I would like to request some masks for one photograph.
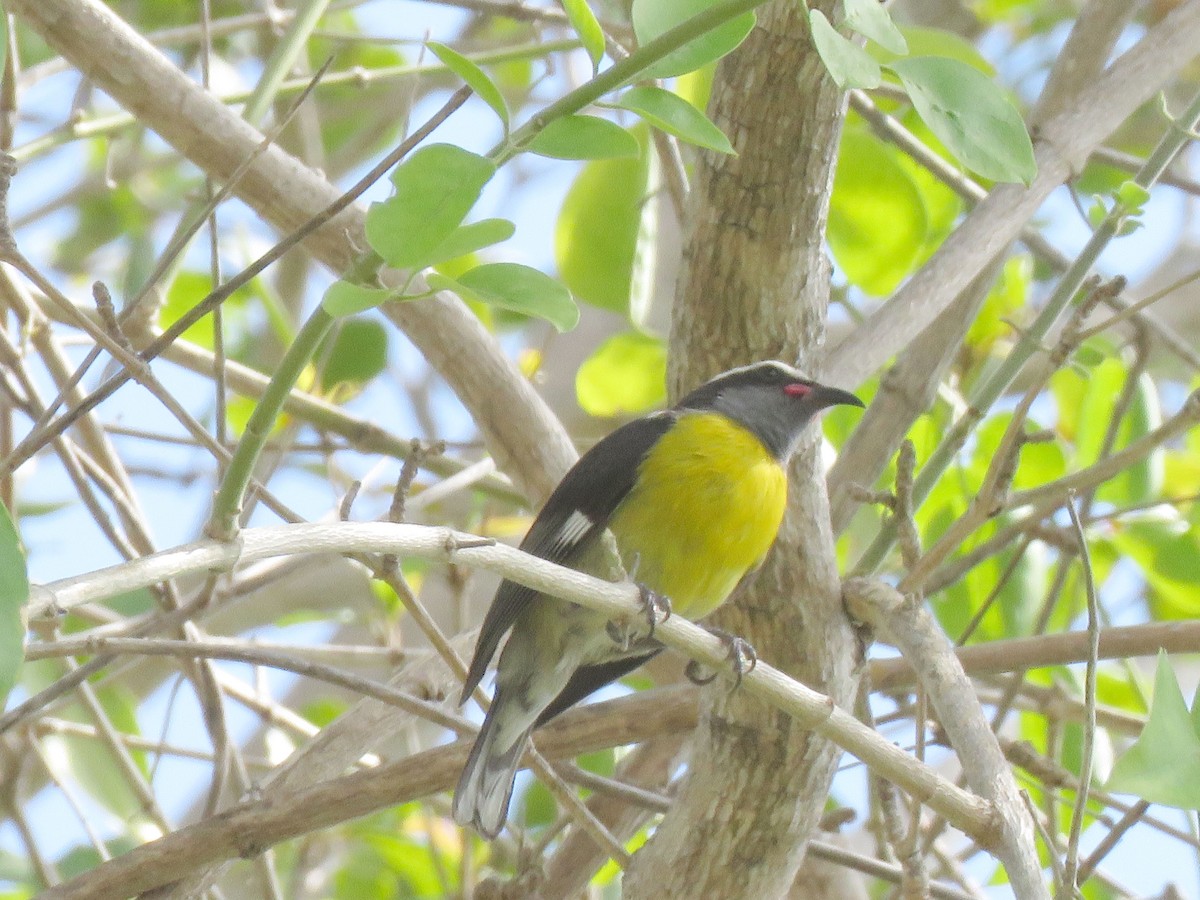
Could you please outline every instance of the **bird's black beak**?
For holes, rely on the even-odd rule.
[[[836,405],[850,405],[862,408],[866,405],[854,394],[844,390],[819,384],[812,392],[810,396],[816,408],[824,408]]]

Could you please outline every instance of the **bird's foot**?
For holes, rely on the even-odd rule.
[[[651,589],[643,583],[637,582],[636,586],[638,590],[643,613],[646,617],[648,628],[647,638],[653,638],[658,623],[667,621],[672,613],[671,603],[667,596]]]
[[[622,626],[610,621],[606,626],[609,635],[615,643],[627,650],[633,643],[652,640],[658,623],[668,620],[672,613],[670,601],[664,594],[654,591],[644,584],[637,582],[641,606],[648,626],[648,631],[644,634],[639,634],[635,628]]]
[[[707,631],[722,641],[728,648],[727,658],[730,662],[734,673],[734,689],[739,687],[744,676],[755,669],[758,659],[757,654],[753,646],[744,639],[723,630],[709,627]],[[695,684],[702,686],[711,683],[718,673],[702,674],[705,666],[692,659],[685,668],[685,676]]]

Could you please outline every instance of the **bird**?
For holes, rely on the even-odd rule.
[[[656,615],[674,612],[699,621],[724,602],[746,575],[762,563],[778,534],[787,501],[787,464],[810,421],[825,407],[864,404],[853,393],[815,382],[787,363],[769,359],[726,371],[698,387],[672,407],[623,424],[587,450],[552,492],[519,546],[527,553],[613,581],[628,573],[640,588],[650,624],[648,635],[620,634],[603,614],[549,596],[510,580],[502,581],[485,616],[459,704],[463,704],[480,683],[505,634],[512,631],[497,664],[494,694],[457,786],[453,803],[454,820],[492,840],[506,824],[516,774],[532,731],[594,691],[634,670],[664,649],[652,636]],[[753,650],[732,641],[754,664]],[[741,654],[733,656],[739,677]],[[613,565],[618,554],[624,573]]]

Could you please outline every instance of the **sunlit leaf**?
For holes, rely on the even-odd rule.
[[[594,14],[586,0],[563,0],[563,8],[572,26],[575,30],[591,60],[594,72],[597,71],[606,49],[604,34]]]
[[[649,153],[635,158],[593,161],[582,168],[564,199],[555,228],[554,249],[558,271],[567,287],[583,302],[625,314],[629,309],[632,276],[649,171]]]
[[[662,78],[680,75],[692,71],[721,58],[736,48],[749,34],[755,23],[754,12],[741,15],[705,33],[664,57],[643,74],[647,77]],[[631,19],[639,45],[644,45],[716,4],[720,0],[634,0],[631,10]]]
[[[846,14],[845,23],[851,29],[875,42],[893,53],[902,55],[908,53],[908,45],[903,35],[894,23],[885,7],[877,0],[844,0]]]
[[[1192,810],[1200,808],[1200,740],[1167,654],[1160,650],[1156,672],[1154,695],[1147,723],[1138,739],[1117,761],[1105,788],[1110,792],[1133,794],[1151,802]]]
[[[23,660],[25,629],[23,610],[30,594],[25,555],[17,528],[5,506],[0,503],[0,708],[15,682]]]
[[[953,59],[926,56],[901,59],[888,65],[899,77],[921,117],[951,152],[968,168],[989,179],[1029,183],[1037,173],[1031,142],[1020,114],[995,83],[971,66]]]
[[[1200,569],[1200,534],[1186,522],[1165,520],[1148,515],[1139,518],[1125,517],[1119,530],[1115,530],[1107,539],[1126,559],[1136,563],[1146,581],[1151,612],[1155,619],[1183,619],[1200,617],[1200,593],[1196,589],[1196,574]]]
[[[557,804],[550,792],[541,781],[534,781],[521,797],[519,803],[519,818],[524,827],[529,828],[545,827],[553,822],[557,815]]]
[[[455,280],[433,272],[427,279],[431,287],[453,291],[466,298],[518,312],[546,319],[560,331],[568,331],[578,323],[579,312],[568,289],[561,284],[538,270],[515,263],[492,263],[472,269]]]
[[[576,394],[580,406],[592,416],[638,415],[662,405],[666,399],[666,346],[662,340],[632,331],[617,334],[604,341],[580,367],[576,376]]]
[[[470,59],[442,43],[430,41],[426,43],[431,52],[466,83],[499,117],[507,134],[509,127],[509,111],[503,95],[485,72]]]
[[[384,370],[387,362],[388,332],[379,322],[355,317],[342,322],[336,332],[326,356],[326,362],[321,373],[321,387],[326,392],[340,384],[362,385],[374,378]]]
[[[161,328],[168,328],[208,296],[214,288],[210,274],[184,269],[174,276],[166,293],[166,301],[158,310],[158,321]],[[258,282],[256,281],[239,289],[222,303],[223,323],[227,338],[226,353],[234,356],[234,349],[228,345],[229,336],[242,332],[247,326],[245,313],[250,300],[258,296]],[[213,317],[209,315],[199,320],[184,331],[181,337],[209,350],[213,349]]]
[[[974,44],[953,32],[937,28],[908,25],[901,25],[899,29],[907,45],[907,53],[913,56],[931,56],[955,59],[975,68],[988,77],[995,76],[995,69]],[[892,62],[904,54],[894,53],[878,45],[869,47],[872,56],[882,63]]]
[[[593,116],[571,115],[550,121],[524,148],[533,153],[551,158],[577,160],[604,159],[637,156],[640,152],[640,145],[633,135],[616,123]]]
[[[830,203],[828,238],[834,257],[851,282],[868,293],[878,296],[889,294],[914,268],[926,237],[925,205],[914,182],[896,160],[896,152],[863,129],[847,129],[843,135]]]
[[[495,165],[485,158],[449,144],[435,144],[418,149],[401,163],[392,173],[391,180],[395,187],[395,194],[384,202],[372,204],[367,214],[366,233],[371,246],[392,266],[398,268],[423,267],[428,264],[429,254],[458,228],[495,172]]]
[[[1109,356],[1093,366],[1087,374],[1075,437],[1075,466],[1080,469],[1094,464],[1099,458],[1109,435],[1116,404],[1128,375],[1127,369],[1118,357]]]
[[[395,296],[395,292],[384,288],[371,288],[340,280],[330,285],[322,300],[322,306],[334,318],[353,315],[373,308]]]
[[[857,88],[870,89],[878,86],[883,78],[879,64],[861,47],[846,38],[835,29],[821,11],[815,9],[810,11],[809,16],[812,37],[818,53],[834,81],[841,88]]]
[[[698,109],[676,94],[654,86],[643,86],[629,89],[613,105],[636,113],[650,124],[689,143],[720,152],[732,154],[734,150],[725,134]]]
[[[1000,276],[992,287],[978,315],[968,330],[964,343],[968,346],[976,357],[985,357],[996,343],[1008,339],[1015,339],[1013,323],[1019,320],[1016,315],[1027,303],[1032,275],[1032,261],[1029,256],[1017,254],[1006,260]]]
[[[1155,448],[1144,457],[1123,468],[1118,475],[1101,485],[1097,492],[1097,498],[1122,506],[1129,506],[1143,504],[1163,495],[1166,450],[1161,446]],[[1127,410],[1119,426],[1114,450],[1118,451],[1147,435],[1162,424],[1161,407],[1156,386],[1152,377],[1147,372],[1141,372],[1135,381]]]
[[[515,224],[506,219],[491,218],[460,226],[454,231],[440,244],[430,251],[428,264],[436,266],[450,260],[462,257],[511,238],[515,232]]]
[[[1066,459],[1062,447],[1055,441],[1039,441],[1023,444],[1020,448],[1012,484],[1013,489],[1020,490],[1041,486],[1062,477],[1066,472]],[[1012,420],[1012,412],[1004,411],[989,417],[977,430],[977,443],[972,459],[971,471],[977,483],[981,483],[999,450],[999,445]],[[1039,429],[1035,422],[1026,422],[1023,431],[1028,434]]]

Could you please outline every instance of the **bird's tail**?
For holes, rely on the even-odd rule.
[[[498,727],[497,711],[503,712],[506,708],[497,695],[492,702],[459,781],[453,801],[454,820],[461,825],[473,825],[479,833],[488,839],[495,838],[505,826],[516,774],[533,728],[532,724],[506,746],[498,746],[498,737],[504,729]]]

